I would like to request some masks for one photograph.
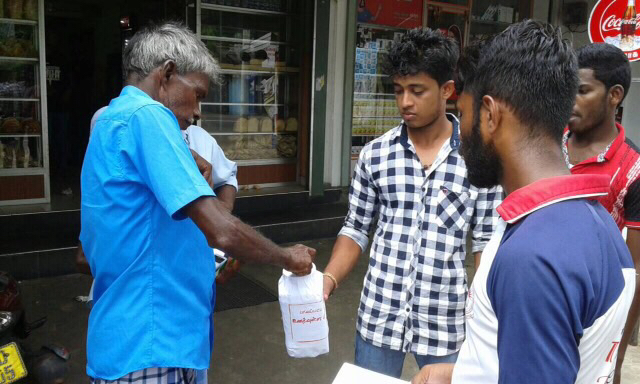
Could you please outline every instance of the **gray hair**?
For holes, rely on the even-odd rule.
[[[123,70],[126,79],[133,73],[144,79],[154,70],[164,64],[168,59],[175,62],[177,72],[182,75],[189,73],[202,73],[208,76],[212,83],[219,83],[220,67],[203,42],[197,36],[181,23],[173,22],[167,22],[162,24],[149,26],[137,32],[129,42],[123,53]]]

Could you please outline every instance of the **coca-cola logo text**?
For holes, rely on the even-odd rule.
[[[607,43],[618,47],[623,50],[630,61],[635,61],[640,60],[640,15],[636,9],[628,9],[627,0],[599,0],[595,4],[590,16],[588,29],[590,41],[594,43]]]
[[[616,32],[620,30],[621,26],[625,21],[621,18],[614,15],[610,15],[604,20],[600,29],[604,32],[616,31]],[[636,14],[636,28],[640,30],[640,14]]]

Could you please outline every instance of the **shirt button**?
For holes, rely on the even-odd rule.
[[[407,314],[409,311],[410,313],[410,309],[408,306],[406,309]]]

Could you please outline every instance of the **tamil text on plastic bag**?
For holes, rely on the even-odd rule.
[[[289,355],[296,358],[307,357],[314,357],[329,352],[328,325],[325,304],[323,298],[323,274],[317,271],[314,264],[311,274],[304,276],[297,276],[284,269],[278,285],[279,297],[284,328],[286,349]]]

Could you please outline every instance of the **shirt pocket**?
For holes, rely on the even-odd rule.
[[[439,227],[443,227],[452,230],[459,231],[464,230],[469,219],[468,205],[471,204],[471,201],[469,193],[463,190],[455,191],[446,186],[446,185],[441,186],[437,196],[436,207],[436,213],[435,222]]]

